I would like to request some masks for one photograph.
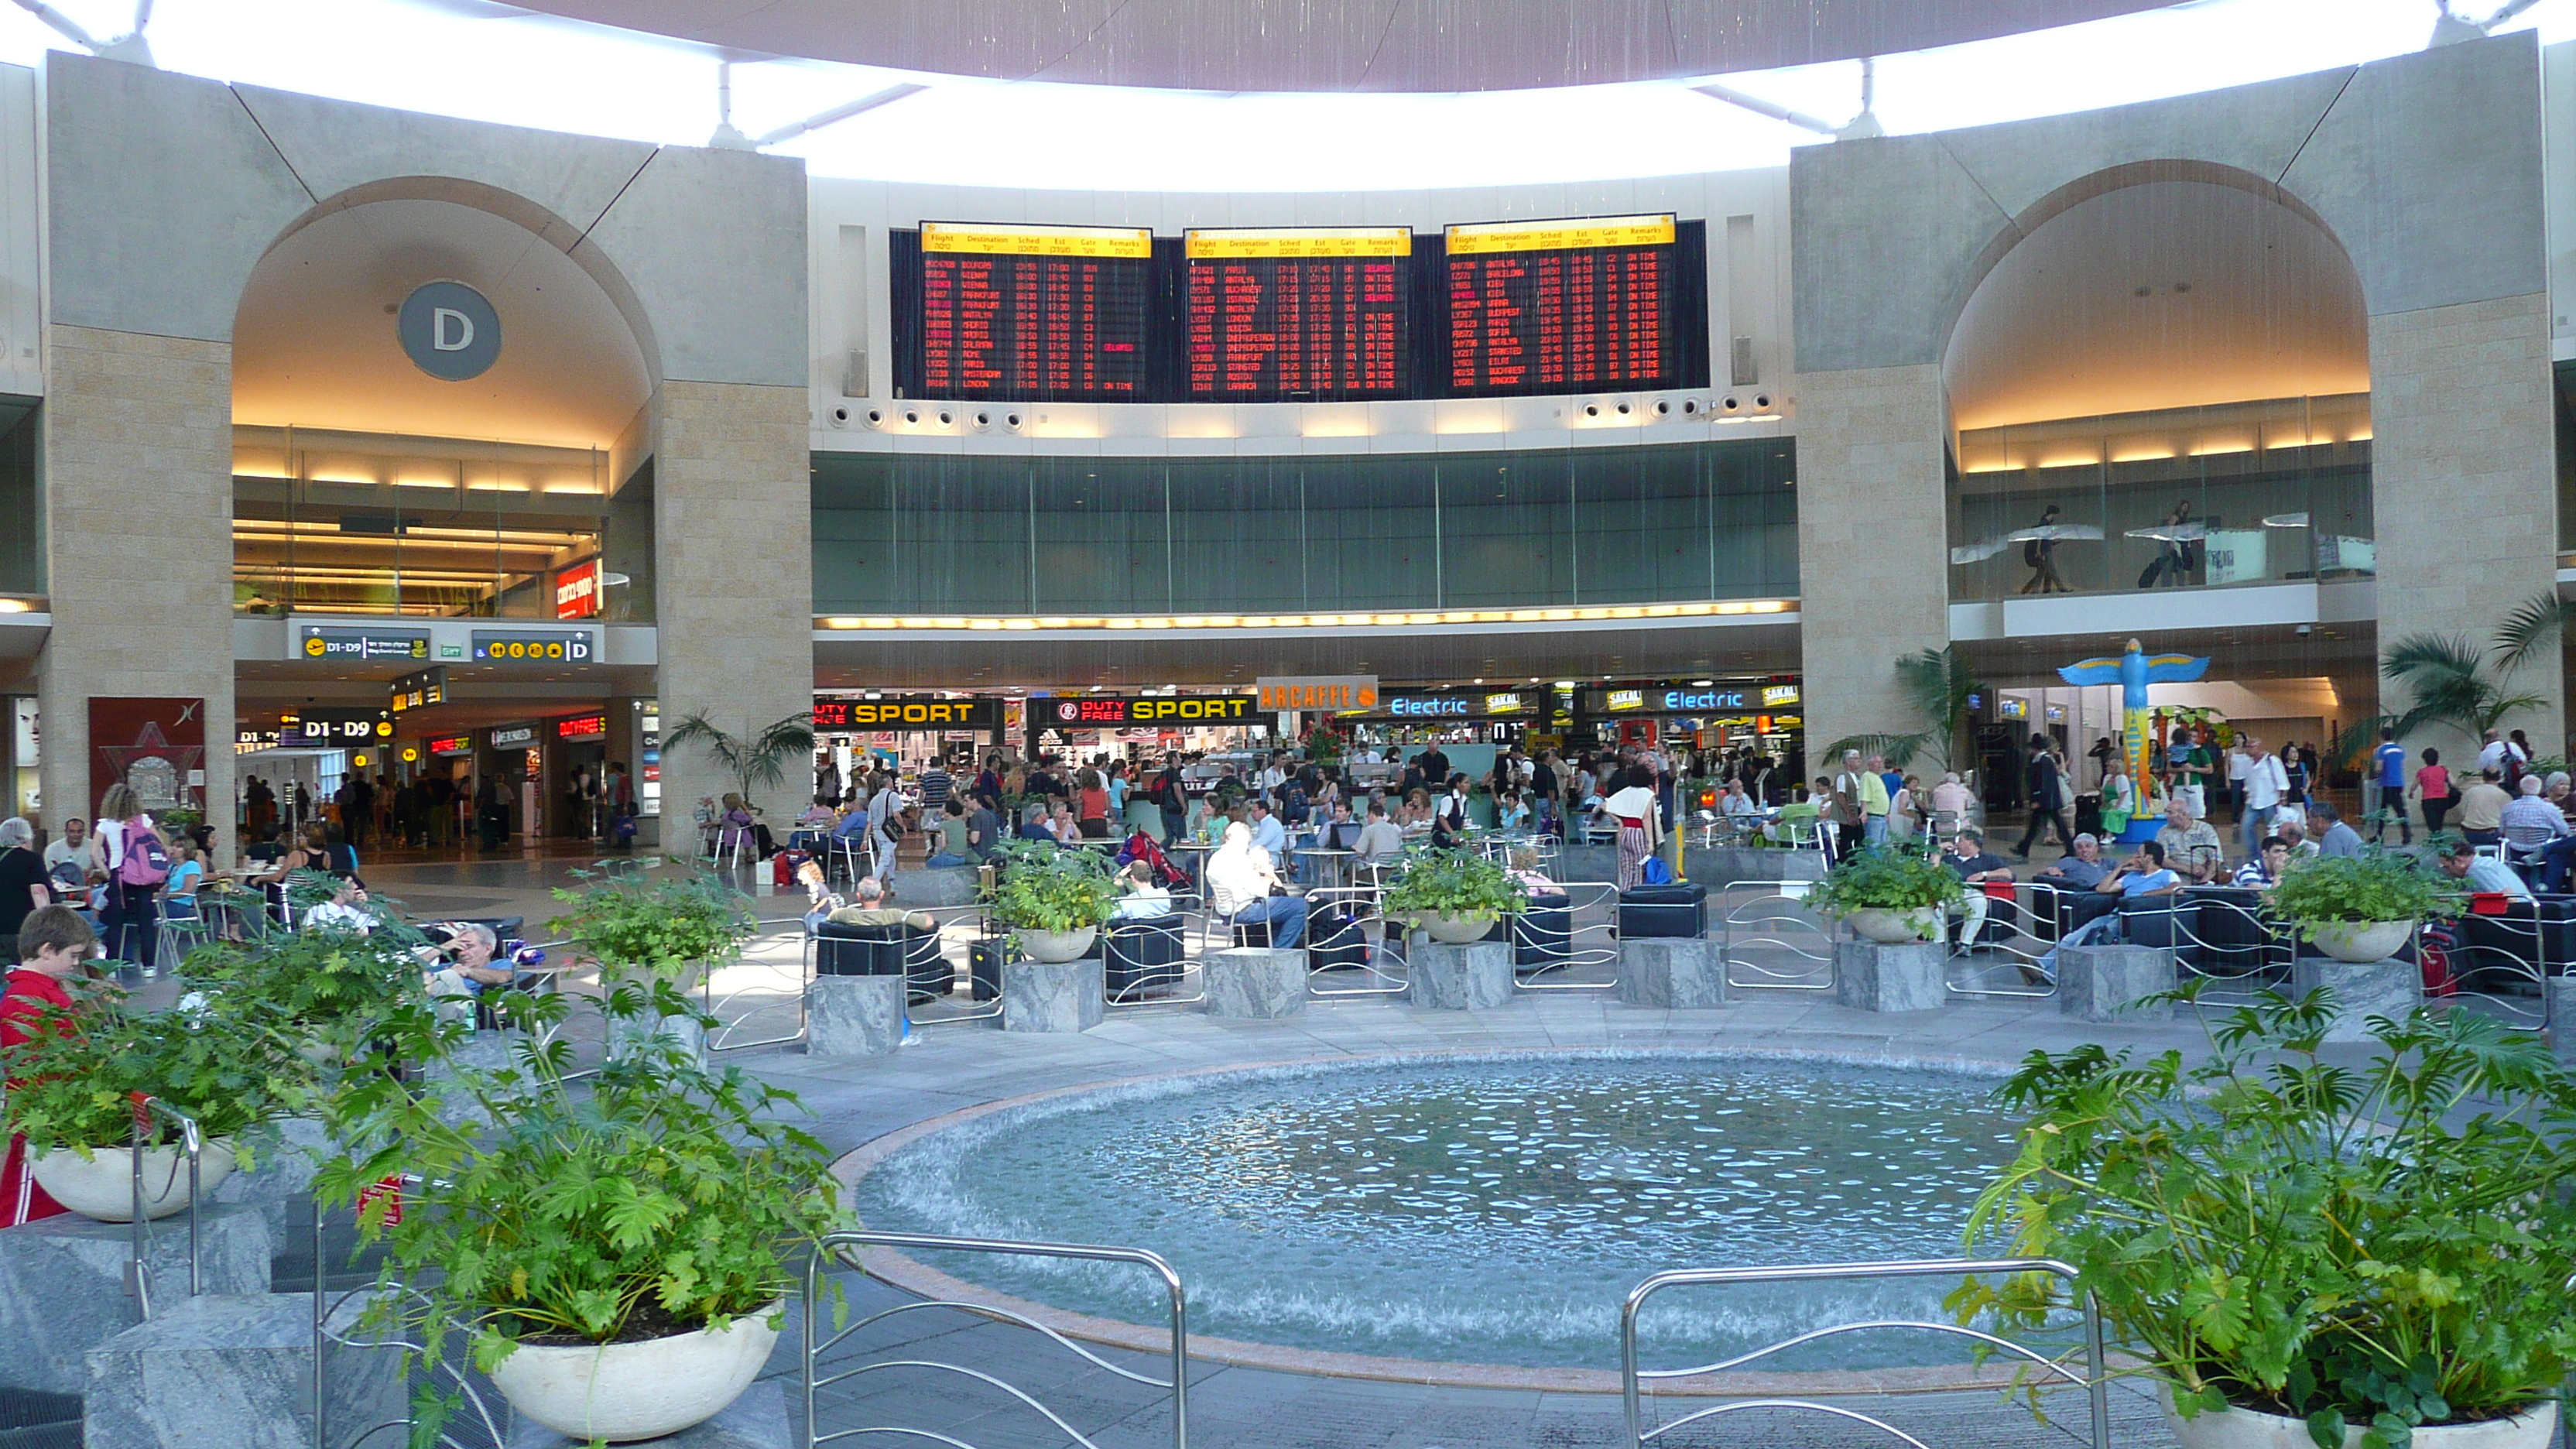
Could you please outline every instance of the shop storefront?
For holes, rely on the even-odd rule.
[[[1056,755],[1079,764],[1102,758],[1146,761],[1175,751],[1220,756],[1242,753],[1248,756],[1274,747],[1277,715],[1261,711],[1258,694],[1173,694],[1127,696],[1089,695],[1055,697],[1035,695],[1025,702],[1024,736],[1030,758]]]
[[[1605,748],[1637,745],[1706,753],[1731,753],[1746,746],[1782,762],[1804,757],[1800,686],[1793,680],[1769,679],[1639,683],[1581,690],[1576,700],[1575,737]]]
[[[851,696],[817,696],[813,702],[813,725],[816,737],[816,794],[845,790],[856,769],[891,768],[905,781],[913,780],[934,756],[970,754],[1004,739],[1005,701],[997,698],[878,694]]]

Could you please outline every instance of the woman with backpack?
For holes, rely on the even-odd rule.
[[[96,827],[109,879],[109,900],[102,914],[109,957],[139,964],[147,977],[156,974],[155,952],[159,930],[158,891],[169,876],[172,863],[167,844],[151,817],[142,810],[131,788],[121,782],[110,787],[103,797]]]

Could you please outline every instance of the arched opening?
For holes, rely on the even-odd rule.
[[[1953,430],[1952,599],[2181,588],[2365,576],[2375,568],[2370,509],[2367,315],[2359,277],[2339,242],[2305,206],[2258,178],[2212,166],[2159,162],[2090,177],[2038,204],[1997,241],[1954,326],[1942,365]]]
[[[650,357],[616,295],[551,237],[521,218],[447,197],[394,195],[319,207],[274,244],[245,285],[235,324],[236,605],[246,613],[322,612],[369,615],[556,618],[556,580],[595,561],[630,580],[600,600],[609,617],[649,617],[650,542],[649,479],[634,497],[613,460],[652,391]],[[462,378],[438,375],[407,351],[400,334],[406,300],[439,283],[460,285],[487,303],[499,343],[481,370]],[[466,337],[474,325],[451,310],[443,343]]]
[[[356,780],[409,809],[378,838],[356,793],[340,800],[343,829],[378,850],[420,843],[459,847],[478,828],[490,848],[510,835],[592,836],[607,828],[601,784],[608,759],[649,761],[654,666],[627,662],[591,624],[652,621],[655,539],[652,467],[637,456],[659,368],[652,336],[629,289],[575,228],[522,198],[446,178],[379,182],[324,202],[284,231],[253,270],[238,303],[234,335],[234,589],[237,614],[292,617],[284,661],[247,660],[236,667],[238,727],[279,741],[240,762],[285,799],[300,784],[317,805]],[[317,708],[336,726],[361,725],[356,735],[314,733]],[[477,797],[506,783],[517,797],[503,807]]]

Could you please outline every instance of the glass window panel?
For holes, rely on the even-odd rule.
[[[1446,608],[1487,608],[1574,600],[1574,551],[1572,545],[1573,468],[1565,450],[1441,456],[1437,459],[1442,601]]]
[[[1169,459],[1174,609],[1181,614],[1301,612],[1308,610],[1300,457],[1270,457]]]
[[[0,396],[0,593],[36,595],[47,589],[42,496],[36,453],[40,403],[38,399]]]
[[[820,614],[896,609],[899,605],[897,572],[881,566],[885,553],[902,548],[895,505],[894,461],[889,454],[816,453],[812,465],[812,538],[815,609]]]
[[[1307,535],[1308,596],[1314,611],[1425,609],[1440,607],[1436,459],[1427,455],[1313,455],[1301,460]]]
[[[1164,513],[1164,460],[1149,458],[1033,458],[1037,608],[1040,613],[1107,614],[1158,614],[1170,610],[1170,548]]]
[[[1710,596],[1709,502],[1695,447],[1609,447],[1574,450],[1567,456],[1573,479],[1576,540],[1576,603],[1605,604],[1699,599]]]

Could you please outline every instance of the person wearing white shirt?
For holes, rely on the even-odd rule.
[[[2508,756],[2527,764],[2528,755],[2496,730],[2490,729],[2484,732],[2484,742],[2477,760],[2481,771],[2494,770],[2501,774]]]
[[[2236,813],[2239,823],[2243,823],[2247,815],[2247,778],[2253,763],[2255,742],[2251,737],[2240,737],[2229,749],[2226,761],[2229,803]]]
[[[1760,809],[1746,792],[1740,779],[1729,782],[1720,803],[1721,811],[1726,816],[1753,816],[1760,814]]]
[[[353,876],[338,877],[333,896],[329,900],[307,910],[300,921],[304,930],[326,929],[361,935],[369,934],[376,922],[372,914],[363,909],[367,894]]]
[[[2288,781],[2286,768],[2278,756],[2265,749],[2259,739],[2247,737],[2242,747],[2247,756],[2245,773],[2234,783],[2238,793],[2240,826],[2246,856],[2251,860],[2260,856],[2260,845],[2271,825],[2271,816],[2288,794]]]
[[[1281,883],[1269,857],[1254,846],[1251,828],[1240,821],[1227,824],[1221,845],[1209,858],[1205,871],[1210,906],[1222,920],[1234,925],[1267,925],[1273,949],[1294,949],[1302,938],[1307,918],[1307,901],[1299,896],[1270,894]]]

